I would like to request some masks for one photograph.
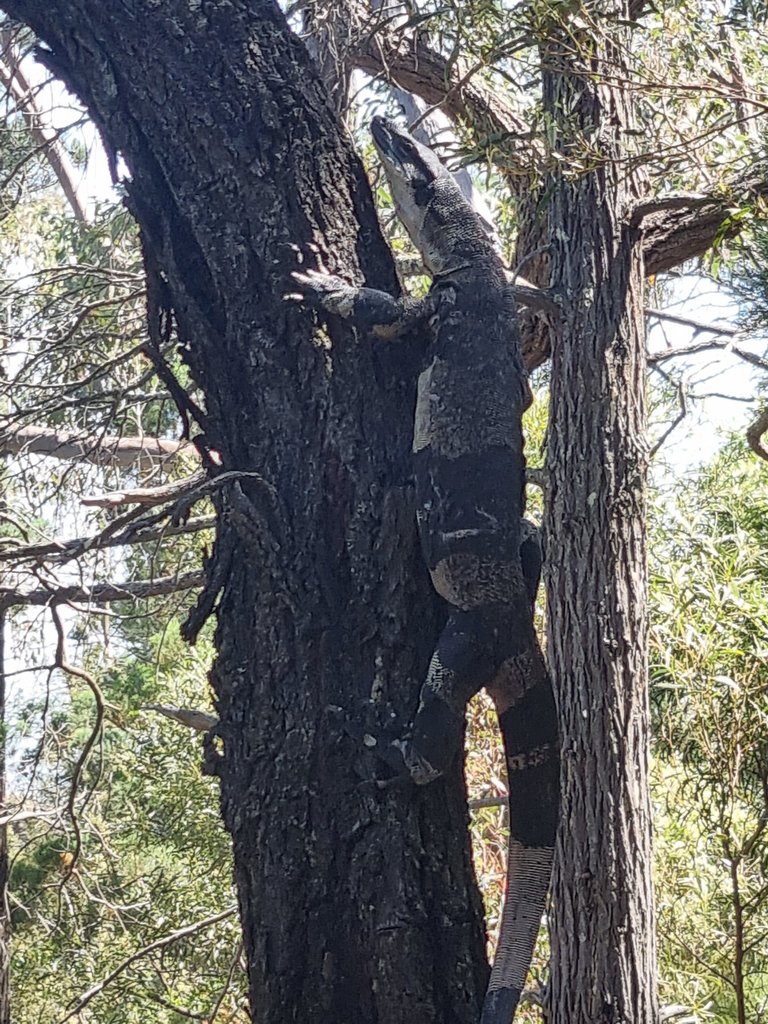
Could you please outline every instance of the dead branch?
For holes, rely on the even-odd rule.
[[[227,471],[207,480],[205,470],[200,470],[194,474],[179,481],[152,488],[137,488],[132,490],[110,492],[81,499],[83,505],[107,508],[125,504],[156,505],[175,500],[177,507],[174,514],[181,515],[184,508],[188,509],[192,504],[226,484],[245,479],[251,479],[261,484],[273,497],[275,493],[273,486],[256,471]]]
[[[101,604],[131,600],[135,601],[158,596],[164,596],[203,585],[205,581],[205,574],[201,570],[148,580],[128,581],[121,583],[99,583],[88,586],[41,587],[30,591],[20,591],[12,588],[0,587],[0,607],[27,606],[45,607],[54,603],[88,603]]]
[[[180,480],[154,487],[138,488],[108,492],[81,498],[81,504],[91,507],[110,508],[122,505],[133,504],[148,506],[158,505],[190,495],[202,484],[206,481],[205,471],[200,470],[195,473]]]
[[[119,533],[111,533],[108,529],[94,535],[66,540],[56,540],[45,543],[23,545],[0,552],[0,561],[37,561],[44,560],[60,564],[90,552],[111,547],[159,541],[170,537],[199,532],[214,527],[216,522],[214,516],[196,518],[176,525],[167,524],[159,527],[149,525],[146,520],[135,521]]]
[[[155,704],[142,705],[142,710],[154,711],[193,730],[205,733],[218,724],[218,718],[210,714],[197,709],[191,709]]]
[[[645,315],[652,318],[692,328],[695,336],[700,333],[709,333],[713,335],[735,337],[741,333],[738,328],[712,324],[647,306],[645,310]]]
[[[743,361],[764,371],[768,371],[768,360],[736,345],[727,336],[721,340],[715,337],[707,341],[695,342],[689,345],[647,354],[647,361],[649,365],[656,366],[660,363],[673,358],[680,358],[703,351],[715,349],[727,351]]]
[[[686,416],[688,411],[687,396],[684,382],[682,380],[677,382],[677,387],[676,387],[679,410],[677,415],[670,425],[664,430],[649,452],[649,459],[653,458],[663,445],[666,440]]]
[[[468,803],[469,810],[494,807],[506,807],[509,799],[505,796],[496,796],[494,797],[486,797],[470,799]]]
[[[0,808],[0,827],[5,827],[25,821],[30,820],[42,820],[47,822],[58,819],[62,816],[63,811],[59,809],[44,810],[40,809],[36,810],[32,809],[28,810]]]
[[[197,458],[194,446],[187,442],[141,436],[102,436],[67,430],[54,430],[48,427],[36,425],[9,427],[0,436],[0,454],[35,453],[66,460],[78,460],[96,464],[128,468],[142,462],[148,462],[152,465],[165,465],[175,459],[185,455]]]

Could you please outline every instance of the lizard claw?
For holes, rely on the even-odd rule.
[[[287,300],[298,301],[315,306],[342,317],[351,317],[358,290],[338,276],[308,269],[304,272],[293,271],[290,275],[293,281],[301,290],[296,293],[289,293],[283,296]]]

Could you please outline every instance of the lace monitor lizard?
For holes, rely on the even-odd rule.
[[[522,363],[515,306],[502,265],[473,210],[435,154],[391,122],[377,116],[371,124],[372,135],[391,188],[396,211],[434,280],[425,299],[395,298],[378,290],[355,288],[335,276],[310,271],[292,274],[304,300],[357,323],[379,337],[391,338],[419,326],[430,336],[423,370],[419,376],[413,442],[418,531],[435,590],[448,602],[450,613],[435,650],[410,732],[388,750],[417,784],[429,783],[442,773],[459,751],[467,701],[484,686],[495,703],[508,766],[510,834],[506,894],[497,950],[480,1024],[511,1024],[529,967],[548,889],[559,810],[559,745],[553,692],[533,625],[533,605],[542,564],[536,538],[523,519],[525,467],[521,419],[531,397]]]

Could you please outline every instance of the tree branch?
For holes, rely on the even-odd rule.
[[[644,310],[646,316],[672,323],[693,328],[695,334],[702,333],[734,337],[740,333],[738,328],[730,327],[723,325],[715,325],[702,321],[661,310],[654,308],[648,307]]]
[[[727,337],[721,340],[716,337],[706,341],[697,342],[677,348],[647,354],[647,361],[649,365],[655,366],[664,361],[712,349],[726,350],[743,361],[764,371],[768,371],[768,360],[739,346],[735,345]]]
[[[130,490],[120,490],[88,496],[81,498],[81,504],[91,507],[108,508],[129,504],[154,506],[192,494],[200,485],[206,482],[206,474],[204,470],[199,471],[180,480],[152,487],[134,488]]]
[[[740,204],[768,194],[768,179],[764,167],[750,178],[732,182],[725,192],[729,198],[712,197],[707,201],[702,197],[696,197],[693,204],[648,215],[643,224],[643,249],[646,275],[653,275],[667,271],[695,257],[703,255],[713,244],[722,231],[723,225],[732,211],[735,200]],[[741,224],[735,220],[724,233],[724,237],[734,237],[740,232]]]
[[[39,106],[36,98],[21,68],[20,60],[11,31],[5,26],[0,29],[0,44],[4,59],[0,61],[0,80],[14,100],[35,143],[45,155],[77,220],[83,223],[90,221],[89,205],[83,193],[84,178],[78,181],[78,173],[57,133],[47,122],[46,116]]]
[[[27,606],[45,607],[53,603],[73,602],[102,604],[116,601],[135,600],[166,595],[204,585],[206,575],[201,570],[151,580],[129,581],[122,583],[99,583],[88,586],[43,587],[26,592],[0,586],[0,607]]]
[[[131,490],[109,492],[80,499],[83,505],[106,508],[124,504],[157,505],[174,499],[181,508],[188,508],[197,501],[225,484],[245,479],[257,480],[273,497],[275,492],[273,487],[256,471],[226,471],[208,480],[205,470],[201,470],[181,480],[151,488],[138,488]]]
[[[679,412],[675,418],[662,433],[649,452],[649,460],[653,458],[663,445],[666,440],[686,416],[688,411],[687,398],[684,381],[677,381],[677,395],[679,407]]]
[[[53,603],[50,609],[57,637],[55,664],[64,673],[80,679],[87,685],[94,699],[95,711],[95,718],[93,726],[84,744],[73,769],[66,808],[75,836],[75,848],[67,862],[61,885],[65,884],[75,871],[82,847],[82,837],[76,803],[78,786],[93,749],[101,735],[105,713],[105,704],[102,692],[93,675],[83,668],[71,664],[68,660],[66,652],[66,636],[58,605]],[[92,783],[90,791],[85,794],[79,810],[83,811],[98,784],[98,779]]]
[[[214,516],[196,518],[177,525],[154,526],[149,524],[144,520],[132,523],[124,530],[118,533],[110,533],[108,528],[100,533],[89,536],[36,544],[22,545],[0,553],[0,562],[9,561],[44,560],[59,564],[93,551],[111,547],[158,541],[169,537],[198,532],[215,527],[216,521]]]
[[[188,442],[142,436],[103,436],[67,430],[56,430],[39,424],[7,428],[0,436],[0,454],[11,455],[26,453],[40,454],[66,460],[79,460],[95,464],[129,468],[139,463],[146,462],[152,466],[165,465],[183,455],[198,457],[194,446]]]
[[[193,730],[205,733],[218,724],[218,718],[210,714],[197,709],[191,709],[155,704],[146,704],[142,709],[156,712]]]

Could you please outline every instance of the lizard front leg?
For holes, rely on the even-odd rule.
[[[290,277],[301,290],[285,297],[311,304],[350,321],[383,339],[395,339],[417,326],[425,322],[436,313],[442,299],[434,293],[429,293],[424,299],[415,299],[408,297],[396,298],[381,290],[353,286],[338,276],[309,270],[305,272],[293,272]]]

